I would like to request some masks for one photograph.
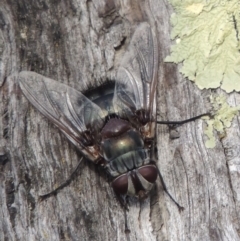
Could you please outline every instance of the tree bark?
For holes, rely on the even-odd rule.
[[[207,112],[209,108],[207,96],[211,94],[211,90],[201,92],[193,83],[180,76],[177,65],[163,62],[170,50],[170,17],[172,10],[168,2],[163,0],[130,1],[96,0],[92,1],[74,0],[65,1],[45,0],[2,0],[0,4],[0,109],[1,113],[0,138],[0,206],[1,210],[0,229],[0,240],[132,240],[179,240],[183,241],[204,240],[240,240],[239,228],[240,144],[239,122],[236,118],[224,137],[216,136],[218,145],[213,149],[206,149],[204,142],[206,138],[203,133],[205,123],[200,120],[177,127],[177,135],[171,132],[167,126],[159,125],[157,131],[158,159],[157,163],[169,191],[185,209],[182,213],[163,191],[159,180],[152,196],[141,202],[131,198],[127,217],[130,233],[125,233],[124,213],[104,175],[98,168],[86,160],[69,185],[44,201],[39,201],[39,196],[55,188],[66,179],[77,164],[81,155],[56,128],[34,109],[22,94],[17,84],[17,74],[23,70],[30,70],[59,81],[81,91],[94,87],[114,78],[120,61],[136,27],[141,22],[146,21],[155,26],[159,44],[159,80],[157,92],[157,108],[159,120],[183,120]],[[240,101],[239,93],[228,94],[231,105],[239,105]]]

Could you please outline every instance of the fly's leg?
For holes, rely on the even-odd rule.
[[[177,201],[173,198],[171,194],[168,192],[167,187],[165,183],[158,167],[157,166],[155,161],[153,161],[152,164],[154,164],[156,166],[158,173],[163,189],[170,198],[176,205],[178,207],[179,211],[183,211],[184,209],[184,207],[180,206]],[[157,155],[157,147],[154,145],[157,143],[153,144],[153,147],[151,151],[152,151],[152,155],[155,156]]]
[[[115,192],[115,194],[124,211],[125,228],[125,232],[126,234],[130,233],[130,230],[128,226],[127,213],[129,211],[127,203],[127,196],[124,197]]]
[[[178,203],[171,195],[168,191],[165,183],[159,169],[157,167],[158,171],[158,172],[160,179],[163,189],[174,203],[175,203],[179,210],[179,211],[183,211],[184,209],[184,207],[180,206]]]
[[[159,124],[174,125],[181,125],[189,122],[194,121],[197,119],[202,118],[200,117],[207,116],[212,117],[211,113],[204,113],[206,114],[202,114],[188,119],[180,121],[158,121],[155,123]]]
[[[197,119],[202,118],[200,117],[207,116],[212,117],[212,114],[210,113],[204,113],[206,114],[202,114],[185,120],[179,121],[156,121],[157,124],[175,125],[181,125],[189,122],[194,121]],[[180,212],[181,211],[185,209],[176,202],[176,201],[171,195],[168,191],[166,185],[160,172],[158,168],[158,172],[162,185],[163,189],[174,203],[176,204]]]
[[[83,157],[82,157],[77,165],[68,178],[59,186],[55,189],[49,192],[42,195],[40,195],[40,200],[43,200],[51,196],[51,195],[55,195],[59,190],[65,187],[70,184],[73,178],[73,177],[76,173],[83,159]]]
[[[127,212],[129,210],[124,209],[124,213],[125,225],[125,233],[128,234],[131,232],[128,226]]]
[[[184,209],[184,207],[180,206],[177,201],[173,198],[171,194],[168,192],[167,187],[165,183],[158,167],[157,166],[155,161],[153,161],[152,164],[154,164],[156,166],[158,173],[163,189],[170,198],[176,205],[178,207],[179,211],[183,211]],[[152,154],[153,156],[157,156],[157,148],[153,143]]]

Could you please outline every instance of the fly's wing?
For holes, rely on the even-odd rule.
[[[148,23],[142,23],[137,28],[133,36],[128,49],[123,58],[117,74],[113,103],[116,112],[121,116],[128,119],[132,122],[137,123],[143,129],[142,132],[146,138],[153,138],[155,134],[156,108],[156,95],[157,79],[158,57],[158,53],[157,40],[154,32]]]
[[[98,150],[94,136],[94,132],[99,132],[99,130],[102,126],[104,122],[104,117],[105,115],[100,108],[81,93],[66,85],[33,72],[23,71],[19,75],[20,88],[26,97],[36,109],[37,109],[60,129],[73,144],[90,160],[96,162],[99,158]]]

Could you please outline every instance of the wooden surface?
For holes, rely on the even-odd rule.
[[[71,184],[63,189],[56,195],[40,202],[39,195],[50,191],[68,177],[82,156],[52,124],[33,108],[21,93],[17,84],[17,73],[23,70],[30,70],[67,84],[81,91],[100,84],[109,79],[114,79],[118,65],[135,29],[139,22],[145,21],[156,25],[160,55],[157,113],[159,120],[182,120],[208,111],[209,106],[207,97],[212,91],[201,91],[192,83],[182,78],[176,65],[162,62],[169,53],[170,39],[170,17],[172,10],[166,0],[131,1],[97,0],[92,1],[72,0],[67,1],[41,0],[37,1],[21,0],[2,0],[0,4],[0,111],[1,115],[0,130],[0,240],[101,240],[176,241],[240,240],[239,228],[240,198],[240,146],[239,119],[235,118],[232,126],[223,137],[216,134],[217,144],[214,149],[206,149],[203,142],[206,138],[203,134],[205,124],[200,120],[176,128],[180,138],[173,138],[176,133],[170,132],[167,126],[158,126],[157,134],[158,152],[158,164],[169,191],[185,209],[181,214],[175,205],[163,191],[159,182],[151,197],[142,202],[132,199],[127,217],[131,231],[128,235],[124,231],[124,213],[105,177],[92,163],[84,162]],[[228,96],[232,105],[240,105],[240,94],[236,93]]]

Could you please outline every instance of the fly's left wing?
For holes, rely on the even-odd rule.
[[[113,102],[115,110],[121,117],[128,118],[133,123],[137,123],[138,127],[140,125],[142,133],[146,139],[151,139],[155,136],[156,113],[156,98],[158,59],[158,52],[157,39],[154,32],[148,23],[144,22],[139,25],[134,33],[127,52],[124,55],[121,64],[117,73],[116,83]]]
[[[19,74],[19,82],[21,90],[34,107],[38,110],[60,129],[71,142],[89,159],[94,162],[96,162],[100,159],[96,138],[94,133],[98,133],[100,128],[103,126],[104,122],[105,114],[100,108],[81,93],[70,87],[57,81],[48,78],[34,72],[24,71]]]

